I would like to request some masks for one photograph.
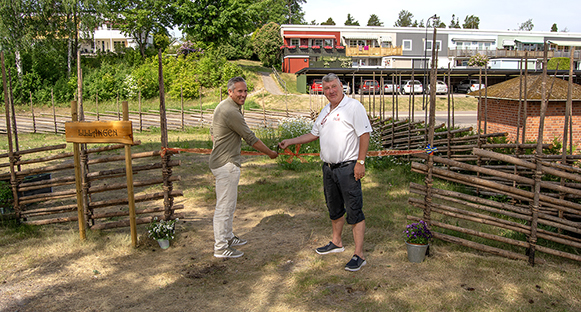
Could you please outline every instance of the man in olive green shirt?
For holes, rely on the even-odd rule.
[[[241,138],[249,145],[273,159],[279,154],[267,147],[248,127],[241,112],[241,108],[244,104],[247,96],[247,86],[245,80],[241,77],[234,77],[229,80],[227,85],[229,97],[218,105],[214,111],[211,132],[213,143],[213,149],[210,157],[209,166],[216,179],[216,194],[217,198],[213,224],[215,241],[214,248],[214,256],[221,258],[240,258],[244,253],[232,247],[247,244],[247,241],[234,235],[232,226],[237,197],[237,188],[240,176],[241,156]]]

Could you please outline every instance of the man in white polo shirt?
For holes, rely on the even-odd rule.
[[[338,77],[331,73],[322,78],[323,91],[329,102],[321,111],[310,133],[280,142],[279,147],[283,149],[291,145],[308,143],[320,138],[320,156],[323,162],[324,193],[332,225],[332,240],[327,245],[317,248],[316,253],[325,254],[344,251],[341,235],[345,222],[352,225],[355,247],[354,255],[344,268],[350,271],[358,271],[366,262],[363,252],[363,248],[365,225],[365,219],[362,209],[363,204],[360,178],[365,176],[365,161],[372,129],[364,107],[360,102],[344,95],[342,85]]]

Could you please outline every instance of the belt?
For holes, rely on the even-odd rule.
[[[330,169],[334,169],[339,168],[343,166],[345,166],[349,164],[354,163],[357,161],[355,160],[349,160],[351,161],[347,161],[339,163],[331,164],[333,163],[326,163],[325,161],[324,165],[329,167]]]

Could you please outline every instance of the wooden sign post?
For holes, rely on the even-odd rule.
[[[85,223],[83,207],[84,207],[83,202],[81,179],[80,149],[79,143],[73,143],[74,155],[74,162],[75,174],[76,188],[77,202],[78,218],[80,239],[85,240],[86,238]],[[78,122],[77,101],[71,101],[71,108],[72,122],[74,123]]]
[[[81,189],[80,156],[79,143],[118,143],[125,144],[125,150],[126,170],[129,212],[132,246],[136,247],[137,243],[136,220],[133,179],[131,149],[133,142],[132,124],[129,120],[128,101],[123,101],[123,121],[113,121],[81,122],[77,121],[77,102],[73,101],[71,105],[73,121],[65,123],[66,141],[73,143],[74,150],[75,172],[77,188],[77,198],[79,221],[79,226],[81,234],[81,239],[85,240],[85,225],[83,209],[83,201]]]

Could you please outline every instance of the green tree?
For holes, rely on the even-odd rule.
[[[431,19],[431,24],[429,20],[427,26],[427,27],[444,28],[446,27],[445,23],[442,22],[439,16],[435,15],[435,18]]]
[[[286,5],[287,11],[288,9],[287,22],[289,24],[305,24],[304,17],[304,11],[303,13],[301,4],[306,3],[306,0],[284,0]]]
[[[193,40],[211,47],[218,46],[222,43],[229,40],[232,34],[247,35],[253,28],[253,10],[247,10],[248,6],[246,2],[233,0],[199,0],[195,1],[185,0],[176,0],[175,18],[175,22],[180,28],[185,33]]]
[[[549,31],[554,32],[558,32],[558,28],[556,23],[555,23],[551,26],[551,30]]]
[[[471,15],[465,17],[464,23],[462,26],[462,28],[467,29],[479,29],[479,24],[480,20],[477,16]]]
[[[263,65],[268,67],[279,64],[279,53],[283,40],[280,34],[280,26],[273,22],[272,22],[265,25],[254,33],[252,42],[254,51]]]
[[[398,19],[396,21],[394,25],[394,27],[413,27],[412,22],[413,14],[406,10],[401,10],[398,15]],[[416,25],[417,27],[417,22]]]
[[[142,57],[146,58],[145,51],[149,36],[155,33],[163,32],[167,28],[172,28],[174,24],[173,18],[174,12],[173,0],[168,1],[152,0],[108,0],[108,5],[109,11],[106,15],[115,25],[121,32],[135,40],[139,47]]]
[[[270,22],[274,22],[280,24],[286,24],[289,20],[289,12],[286,0],[262,0],[254,2],[246,1],[249,3],[240,3],[240,5],[247,5],[247,12],[253,24],[252,30],[257,29]],[[291,20],[301,20],[305,13],[302,13],[301,17],[291,16]]]
[[[336,24],[330,16],[327,20],[327,21],[321,23],[321,25],[336,25]]]
[[[376,14],[371,14],[367,24],[367,26],[383,26],[383,22],[381,22]]]
[[[454,13],[452,16],[452,19],[448,27],[451,28],[457,28],[457,29],[461,28],[460,24],[459,23],[459,18],[456,17]]]
[[[534,28],[534,24],[532,23],[532,19],[528,19],[528,20],[519,25],[519,29],[517,30],[524,31],[530,31]]]
[[[347,19],[344,24],[346,26],[360,26],[359,22],[354,19],[348,12]]]

